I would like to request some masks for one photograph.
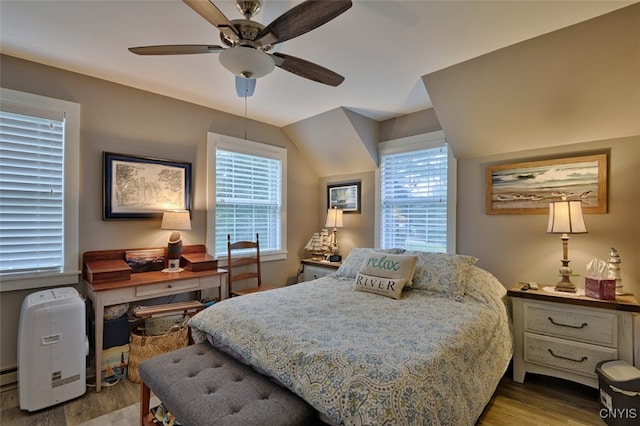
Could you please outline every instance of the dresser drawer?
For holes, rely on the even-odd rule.
[[[601,361],[618,359],[618,350],[584,343],[569,341],[547,336],[543,336],[529,333],[525,333],[524,338],[524,361],[542,365],[593,378],[597,377],[595,371],[596,364]]]
[[[191,291],[198,290],[200,286],[200,282],[198,278],[194,278],[190,279],[180,280],[147,285],[137,286],[136,289],[136,297],[161,296],[167,294],[174,294],[180,291],[186,292]]]
[[[314,280],[336,272],[336,269],[329,268],[312,265],[307,265],[305,264],[303,268],[302,282]]]
[[[524,331],[566,338],[573,340],[618,348],[618,318],[615,313],[562,306],[555,307],[532,303],[524,303]]]

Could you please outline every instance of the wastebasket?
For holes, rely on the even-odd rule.
[[[621,360],[603,361],[597,364],[595,370],[598,378],[600,393],[600,402],[601,408],[599,414],[601,419],[609,426],[628,426],[640,424],[640,370],[626,362]]]

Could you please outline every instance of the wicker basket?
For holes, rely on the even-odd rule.
[[[141,382],[139,374],[139,364],[143,361],[157,355],[164,353],[173,351],[188,346],[188,337],[189,327],[177,325],[173,327],[163,335],[155,336],[142,336],[132,333],[130,337],[130,350],[127,377],[130,381],[137,383]]]

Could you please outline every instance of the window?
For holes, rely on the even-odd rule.
[[[383,248],[401,247],[410,250],[417,250],[433,252],[455,252],[455,161],[451,155],[442,132],[435,132],[427,135],[380,143],[380,154],[378,220],[379,226],[377,244]]]
[[[286,247],[284,216],[286,201],[286,149],[216,134],[209,134],[209,151],[208,168],[213,170],[209,172],[208,182],[213,184],[208,192],[209,220],[207,241],[210,247],[214,244],[216,257],[225,257],[227,253],[227,234],[231,235],[232,241],[245,240],[254,240],[257,232],[260,239],[261,258],[268,259],[284,258]]]
[[[0,271],[3,291],[71,284],[78,282],[78,164],[79,108],[77,104],[1,88],[0,121]]]

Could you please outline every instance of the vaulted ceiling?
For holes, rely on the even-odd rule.
[[[628,1],[468,1],[354,0],[352,8],[328,23],[312,31],[277,45],[276,50],[314,62],[343,75],[346,82],[335,88],[306,80],[279,69],[258,80],[254,96],[248,99],[246,112],[250,118],[282,127],[344,106],[366,117],[381,120],[429,108],[432,102],[421,81],[422,76],[487,53],[594,17],[633,3]],[[234,77],[218,63],[218,54],[143,57],[129,53],[128,47],[155,44],[220,44],[219,31],[181,1],[94,0],[88,1],[38,0],[1,0],[0,5],[0,47],[3,53],[151,91],[238,115],[245,115],[245,103],[235,92]],[[265,0],[255,20],[267,24],[301,1]],[[212,0],[229,19],[241,18],[233,0]]]
[[[233,76],[218,63],[217,54],[144,57],[131,54],[127,47],[154,44],[220,44],[219,31],[180,0],[164,1],[122,1],[2,0],[0,4],[0,46],[2,53],[128,85],[282,127],[323,176],[374,169],[377,159],[377,141],[385,139],[379,123],[422,113],[433,107],[457,157],[482,155],[561,143],[570,143],[606,135],[635,133],[639,122],[628,119],[638,113],[638,82],[638,33],[638,8],[626,19],[600,27],[596,18],[638,2],[630,1],[465,1],[353,0],[353,7],[322,27],[276,46],[278,51],[317,63],[345,76],[345,82],[336,88],[312,82],[277,68],[270,74],[258,80],[254,96],[244,99],[236,95]],[[265,0],[255,20],[266,24],[301,1]],[[229,19],[241,18],[233,0],[212,0]]]

